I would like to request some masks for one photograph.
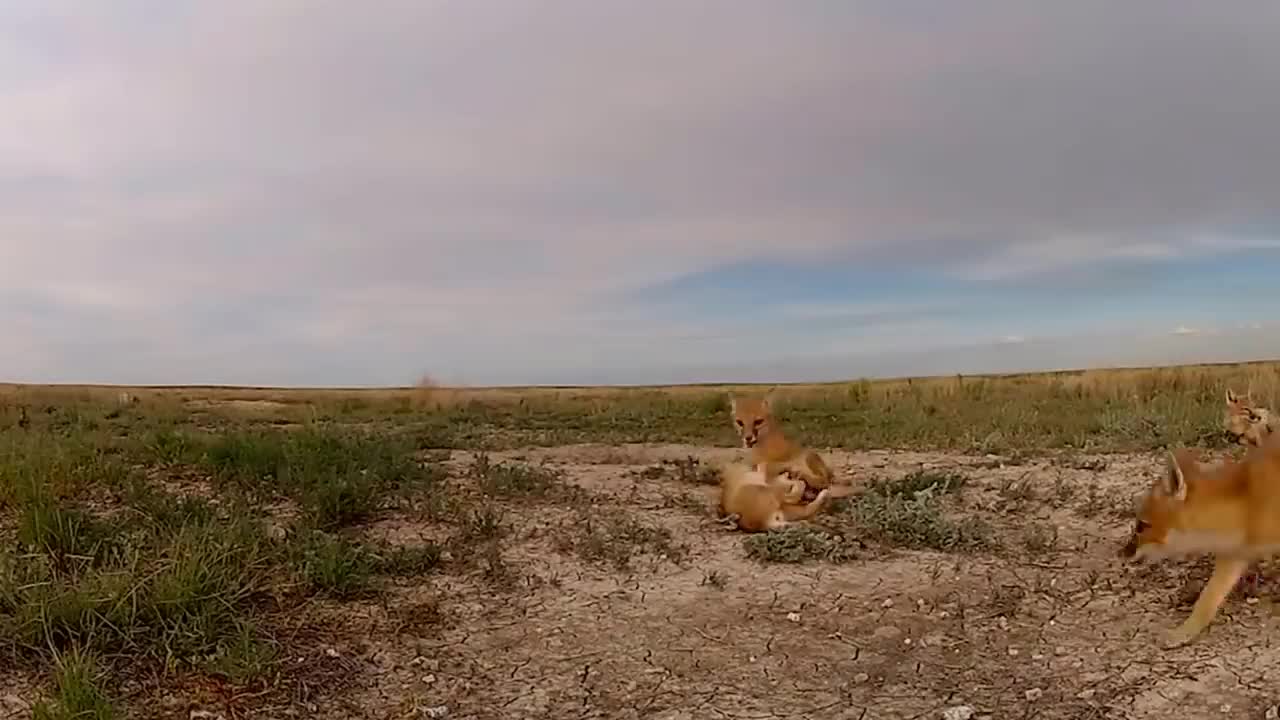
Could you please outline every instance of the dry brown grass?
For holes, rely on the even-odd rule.
[[[843,390],[853,385],[863,385],[872,398],[892,398],[914,393],[957,395],[977,383],[1053,386],[1064,391],[1120,401],[1136,399],[1163,391],[1178,391],[1208,383],[1232,387],[1242,393],[1251,392],[1256,400],[1273,404],[1280,398],[1280,360],[1147,368],[1095,369],[997,375],[959,375],[918,378],[898,378],[822,383],[789,383],[764,385],[706,384],[666,386],[548,386],[452,387],[443,385],[426,373],[413,386],[377,388],[284,388],[233,386],[40,385],[0,383],[0,402],[110,402],[122,389],[144,399],[231,401],[268,401],[286,404],[323,404],[356,399],[374,403],[394,403],[409,398],[429,397],[435,407],[438,395],[447,394],[451,402],[516,403],[528,400],[566,399],[615,401],[637,393],[657,392],[676,397],[695,397],[726,392],[753,393],[775,386],[786,396],[798,399]]]
[[[1173,444],[1222,446],[1223,395],[1227,388],[1250,393],[1256,403],[1280,408],[1280,362],[1146,369],[1095,370],[1000,376],[959,376],[776,386],[784,421],[817,447],[862,448],[943,448],[1005,453],[1033,453],[1060,449],[1114,451],[1151,449]],[[611,443],[678,441],[728,446],[735,444],[725,413],[727,392],[761,392],[762,386],[724,385],[653,387],[446,387],[427,377],[412,387],[365,389],[295,389],[223,387],[163,387],[123,388],[139,397],[140,404],[121,410],[126,414],[183,423],[193,415],[197,423],[210,427],[246,422],[288,426],[320,421],[393,426],[397,431],[420,433],[425,447],[508,447],[592,442]],[[122,388],[106,386],[7,386],[0,386],[0,417],[10,408],[95,407],[111,402]]]

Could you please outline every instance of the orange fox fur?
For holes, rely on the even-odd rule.
[[[1280,443],[1269,442],[1258,448],[1250,448],[1241,461],[1226,460],[1214,466],[1202,467],[1191,450],[1184,449],[1169,454],[1166,472],[1157,478],[1140,502],[1132,535],[1119,554],[1131,560],[1151,560],[1208,553],[1215,555],[1215,569],[1196,601],[1189,617],[1166,637],[1166,648],[1189,643],[1212,622],[1224,601],[1252,561],[1280,553]]]
[[[810,519],[819,513],[830,499],[841,494],[830,488],[821,490],[815,499],[805,505],[801,503],[805,487],[804,481],[779,478],[768,479],[760,468],[750,468],[734,462],[721,469],[721,490],[720,509],[723,515],[736,516],[738,528],[753,532],[775,530],[797,521]]]
[[[771,392],[757,398],[740,398],[730,393],[730,413],[735,427],[745,448],[749,449],[752,466],[762,469],[769,480],[781,472],[787,472],[804,480],[805,484],[816,489],[828,488],[836,483],[834,475],[818,453],[795,442],[787,437],[772,412]]]
[[[1241,396],[1228,389],[1225,396],[1226,406],[1223,424],[1226,431],[1241,445],[1256,447],[1262,444],[1274,432],[1269,409],[1253,403],[1249,394]]]

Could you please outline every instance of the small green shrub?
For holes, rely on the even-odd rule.
[[[103,675],[91,655],[82,652],[77,649],[61,655],[57,660],[57,666],[54,674],[55,690],[53,701],[38,701],[33,708],[32,720],[114,720],[118,715],[116,709],[99,685]]]
[[[802,563],[821,560],[837,564],[847,562],[857,557],[858,542],[817,526],[797,524],[773,531],[750,534],[743,538],[743,546],[747,557],[761,562],[782,563]]]

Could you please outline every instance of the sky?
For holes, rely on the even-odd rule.
[[[21,382],[323,386],[410,385],[426,374],[445,384],[769,382],[1280,358],[1280,92],[1280,4],[1268,0],[1027,3],[1023,0],[484,0],[221,0],[0,0],[0,379]]]

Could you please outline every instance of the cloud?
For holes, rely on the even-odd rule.
[[[1179,326],[1173,330],[1171,334],[1181,336],[1192,336],[1202,334],[1199,329],[1183,326]]]
[[[629,360],[648,367],[721,356],[768,343],[750,330],[615,300],[626,293],[747,260],[822,265],[842,261],[889,272],[922,266],[967,282],[995,284],[1110,264],[1177,260],[1274,247],[1280,180],[1280,96],[1271,90],[1280,61],[1280,7],[1252,1],[1231,7],[1087,1],[1042,7],[1000,0],[969,4],[959,13],[943,2],[772,3],[764,0],[515,2],[386,0],[373,8],[338,2],[120,2],[93,8],[54,0],[5,4],[0,14],[0,202],[0,285],[23,302],[0,310],[10,337],[5,367],[26,378],[409,382],[424,369],[481,382]],[[923,342],[923,328],[965,334],[894,296],[868,305],[791,306],[798,318],[858,320],[877,330],[812,345],[823,348]]]

